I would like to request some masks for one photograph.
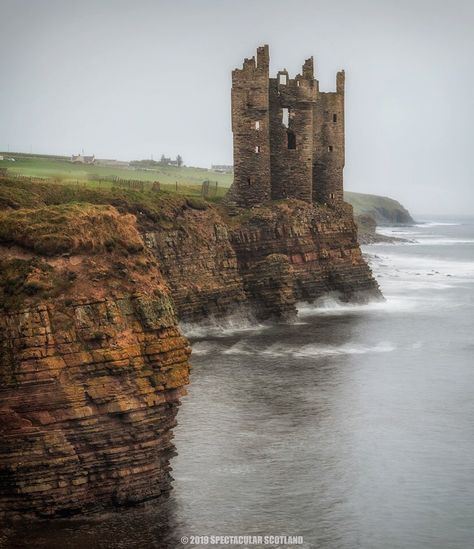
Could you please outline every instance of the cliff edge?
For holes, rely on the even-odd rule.
[[[349,192],[344,192],[344,199],[354,207],[354,216],[370,216],[375,221],[376,225],[382,226],[387,225],[410,225],[415,223],[409,211],[399,202],[394,199],[382,196],[368,194]]]
[[[98,190],[18,179],[0,179],[0,379],[0,427],[3,436],[0,451],[0,514],[46,516],[67,515],[88,510],[138,502],[166,495],[171,483],[169,460],[173,454],[172,433],[181,396],[188,381],[190,348],[178,330],[177,321],[194,322],[228,315],[244,309],[257,319],[290,318],[296,314],[296,301],[311,301],[328,292],[335,292],[343,300],[364,300],[382,295],[361,254],[351,207],[346,204],[337,209],[293,199],[270,202],[258,208],[233,210],[198,199],[158,192],[138,192],[121,189]]]
[[[172,433],[180,398],[188,381],[190,348],[179,332],[169,291],[153,256],[144,247],[134,216],[121,214],[112,206],[67,204],[43,206],[36,209],[18,208],[0,212],[0,408],[0,516],[65,516],[90,510],[156,498],[170,491],[170,458],[173,454]]]

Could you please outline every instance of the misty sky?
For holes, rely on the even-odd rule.
[[[270,44],[271,73],[286,67],[294,77],[305,58],[313,55],[322,91],[334,90],[336,70],[346,69],[346,189],[395,197],[415,213],[474,213],[472,134],[474,118],[474,2],[469,0],[252,0],[0,0],[0,150],[65,154],[81,151],[103,158],[136,159],[181,154],[188,165],[206,166],[232,162],[232,138],[230,126],[230,73],[261,44]]]

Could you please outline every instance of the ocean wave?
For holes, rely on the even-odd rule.
[[[339,345],[330,345],[314,343],[301,346],[281,343],[273,344],[263,350],[252,347],[246,342],[240,341],[224,351],[223,354],[230,355],[241,355],[245,356],[254,355],[261,355],[276,358],[288,357],[297,358],[317,357],[347,355],[355,355],[373,353],[382,353],[395,351],[396,347],[390,342],[382,342],[372,345],[362,345],[354,343],[350,343]]]
[[[429,235],[429,236],[421,238],[417,240],[404,243],[410,245],[444,246],[464,244],[474,244],[474,239],[470,239],[442,238],[438,237]]]
[[[197,339],[211,337],[225,337],[244,332],[259,332],[269,327],[269,325],[260,323],[253,318],[250,314],[244,313],[241,313],[218,319],[214,318],[207,319],[199,323],[180,323],[180,329],[185,336],[191,339]]]
[[[203,356],[207,355],[213,352],[219,351],[220,346],[212,342],[208,341],[197,341],[192,344],[192,355]]]
[[[242,341],[234,344],[227,349],[223,351],[223,354],[228,355],[252,355],[257,353],[257,350],[255,348],[251,347],[246,343]]]
[[[382,311],[395,312],[413,310],[417,308],[419,303],[417,298],[392,295],[385,295],[385,301],[376,300],[362,304],[341,302],[337,298],[331,297],[323,297],[310,304],[301,302],[297,304],[298,316],[304,318],[304,317],[321,316],[327,315],[332,316],[352,314],[357,314],[361,312]]]
[[[368,256],[374,270],[378,271],[380,267],[384,268],[388,267],[389,271],[398,274],[404,274],[410,276],[420,276],[425,275],[432,276],[436,275],[467,278],[474,277],[474,261],[453,260],[423,255],[406,255],[398,253],[386,253],[378,255],[371,255],[369,252]]]
[[[429,234],[421,235],[418,233],[411,232],[407,233],[383,231],[377,231],[382,235],[388,237],[404,238],[404,241],[398,241],[390,243],[399,246],[416,246],[423,245],[434,246],[441,245],[439,246],[465,244],[474,244],[474,239],[470,238],[455,238],[447,237],[435,234]],[[364,248],[368,250],[371,248]]]
[[[453,222],[446,222],[432,221],[428,221],[426,222],[422,222],[416,223],[413,225],[414,227],[425,228],[440,226],[461,226],[462,224],[463,223]]]

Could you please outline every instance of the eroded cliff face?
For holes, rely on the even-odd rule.
[[[163,193],[138,193],[115,190],[101,191],[0,180],[0,516],[59,516],[158,498],[170,490],[170,459],[174,452],[172,437],[179,401],[188,382],[190,348],[176,326],[177,321],[198,322],[213,317],[223,317],[244,309],[259,319],[294,317],[298,300],[313,300],[328,292],[336,292],[342,300],[364,300],[381,294],[359,249],[351,208],[346,205],[335,209],[294,200],[277,201],[251,210],[230,209]]]
[[[50,517],[142,501],[164,495],[170,490],[170,459],[174,452],[172,434],[180,398],[188,381],[190,348],[176,327],[176,319],[169,293],[155,260],[146,250],[131,215],[122,216],[112,207],[95,207],[84,211],[66,206],[61,209],[47,208],[35,213],[21,210],[2,214],[2,241],[6,240],[6,227],[11,231],[9,245],[0,246],[2,309],[0,320],[0,432],[0,515]],[[60,239],[51,242],[50,237],[60,217]],[[60,242],[67,243],[68,253],[63,253]]]
[[[236,309],[247,306],[248,299],[239,270],[236,253],[232,245],[228,228],[216,209],[210,206],[203,210],[185,207],[176,209],[169,228],[164,229],[156,225],[144,228],[144,241],[160,263],[161,269],[171,289],[179,317],[183,321],[200,321],[210,317],[222,317]]]
[[[208,315],[221,316],[231,314],[245,305],[257,319],[288,318],[296,313],[295,303],[300,300],[312,301],[328,292],[336,292],[340,299],[359,301],[381,296],[378,286],[361,254],[351,207],[346,204],[338,210],[294,200],[285,200],[250,210],[234,210],[231,216],[226,208],[209,208],[203,211],[181,210],[176,220],[177,228],[169,231],[149,232],[145,233],[145,241],[158,259],[172,291],[180,319],[186,321],[199,321]]]

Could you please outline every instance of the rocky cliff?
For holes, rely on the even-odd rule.
[[[151,499],[167,493],[170,488],[170,458],[173,454],[172,433],[180,398],[188,381],[188,344],[178,331],[168,290],[154,258],[144,247],[133,216],[120,214],[111,206],[67,206],[3,212],[0,218],[0,357],[0,515],[43,516],[68,515],[90,509]]]
[[[296,200],[285,200],[250,210],[234,210],[231,216],[225,207],[208,207],[201,209],[181,208],[174,219],[174,229],[148,231],[144,233],[145,241],[159,261],[172,292],[180,319],[184,321],[198,321],[209,316],[224,316],[245,306],[257,319],[286,318],[296,314],[296,302],[301,300],[312,301],[328,292],[336,292],[342,300],[363,300],[380,295],[378,287],[361,255],[351,209],[348,205],[338,210],[312,205]]]
[[[0,451],[0,513],[50,516],[139,501],[165,494],[170,488],[169,460],[173,453],[172,434],[179,399],[188,381],[189,346],[176,327],[175,310],[180,320],[190,322],[231,314],[243,308],[259,319],[292,317],[298,300],[313,300],[327,292],[336,292],[342,300],[365,300],[381,293],[360,253],[351,207],[346,205],[337,210],[288,199],[250,210],[230,210],[198,200],[163,193],[84,189],[0,178],[0,350],[0,427],[3,436]]]

